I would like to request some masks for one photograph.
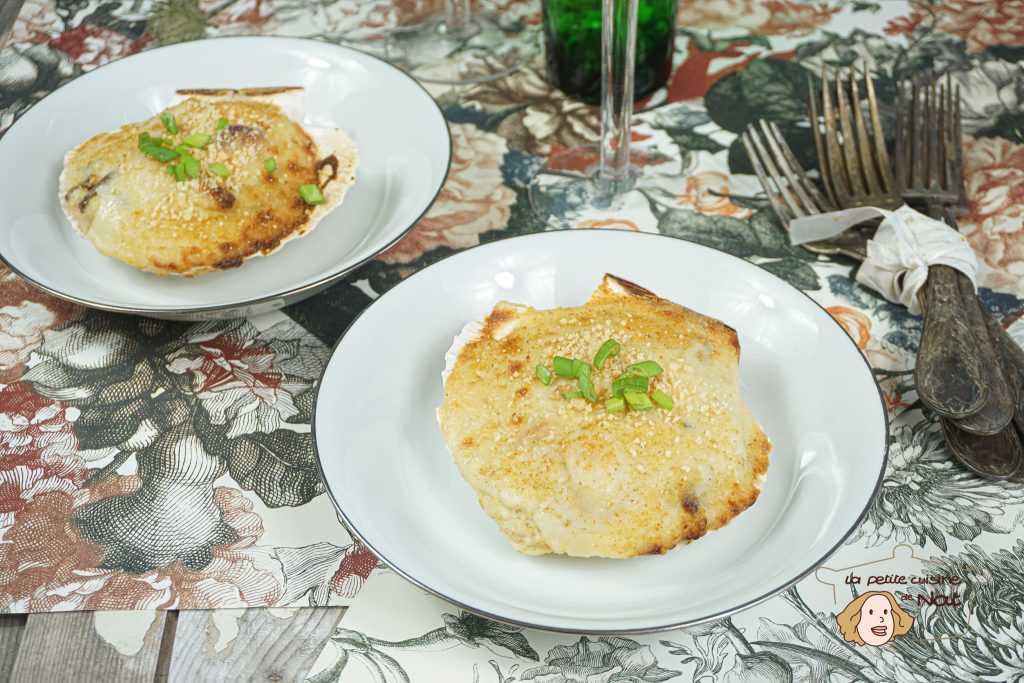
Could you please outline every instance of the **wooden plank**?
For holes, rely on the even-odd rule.
[[[188,611],[179,613],[172,656],[167,681],[263,681],[270,682],[302,680],[320,653],[345,611],[343,607],[320,608],[296,608],[288,611],[257,608],[242,610],[222,610],[216,616],[210,611]]]
[[[0,681],[11,681],[10,676],[14,663],[27,618],[27,615],[12,614],[10,615],[0,615]]]
[[[154,679],[158,657],[167,616],[165,612],[145,613],[152,615],[152,621],[141,636],[141,647],[133,653],[124,653],[117,648],[134,650],[132,643],[118,643],[118,648],[110,644],[96,632],[93,612],[71,612],[73,613],[33,614],[28,617],[9,680],[21,683],[51,683],[55,681],[94,681],[135,683],[142,682],[151,683]],[[139,613],[108,613],[106,618],[131,620],[138,625]]]
[[[167,611],[167,616],[166,623],[158,655],[157,666],[154,677],[154,683],[168,683],[169,679],[169,669],[175,642],[179,612],[175,611]]]
[[[0,3],[0,50],[4,46],[9,31],[12,27],[23,4],[24,0],[2,0]]]

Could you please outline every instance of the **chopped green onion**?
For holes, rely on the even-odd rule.
[[[589,376],[580,375],[577,382],[578,387],[583,397],[588,401],[592,403],[597,403],[598,399],[596,390]]]
[[[575,373],[578,378],[586,377],[589,381],[591,377],[592,369],[589,364],[578,360],[574,360],[575,366]]]
[[[161,121],[165,130],[172,135],[177,135],[179,132],[176,124],[174,115],[169,112],[163,112],[160,116]]]
[[[632,409],[637,410],[645,410],[653,408],[653,404],[650,397],[645,393],[626,391],[623,396],[623,397]]]
[[[613,381],[612,388],[612,395],[615,397],[621,397],[627,391],[646,393],[649,387],[649,380],[645,377],[640,377],[622,376]]]
[[[553,356],[553,367],[555,375],[565,378],[575,378],[576,374],[575,370],[577,361],[572,359],[559,356]]]
[[[174,147],[174,150],[181,155],[189,155],[191,150],[183,144],[181,144]]]
[[[208,164],[208,169],[213,173],[221,177],[228,177],[231,173],[229,169],[222,164],[215,162]]]
[[[584,394],[580,391],[573,392],[566,392],[561,394],[563,399],[569,399],[582,398]]]
[[[325,201],[320,189],[317,185],[311,184],[307,184],[299,186],[299,192],[306,204],[311,205],[321,204]]]
[[[175,177],[176,181],[181,182],[185,180],[185,168],[184,163],[179,163],[174,166]]]
[[[144,132],[139,135],[138,143],[141,150],[144,145],[153,144],[160,146],[167,146],[171,145],[172,141],[165,138],[153,137],[148,133]]]
[[[180,157],[179,153],[173,150],[150,143],[146,143],[140,146],[140,150],[146,155],[161,162],[167,162]]]
[[[620,397],[612,397],[605,401],[605,406],[608,412],[620,412],[626,410],[626,403],[624,398]]]
[[[228,120],[226,118],[222,117],[218,119],[216,125],[215,130],[219,131],[225,128],[228,124]]]
[[[189,147],[196,148],[202,148],[209,144],[212,139],[211,135],[203,133],[195,133],[185,138],[183,142]]]
[[[594,361],[594,365],[598,370],[603,369],[604,362],[609,357],[614,357],[619,353],[621,346],[618,342],[612,339],[609,339],[602,344],[595,357]]]
[[[551,384],[552,379],[552,375],[550,371],[542,364],[538,364],[536,367],[535,372],[536,377],[546,386]]]
[[[667,410],[671,410],[674,406],[674,402],[671,397],[659,390],[655,390],[651,395],[651,397],[658,405]]]
[[[652,377],[659,375],[663,372],[663,368],[657,363],[653,361],[645,361],[627,366],[626,373],[633,376]]]
[[[276,160],[272,157],[265,159],[263,163],[264,167],[267,172],[274,172],[277,168]]]
[[[200,166],[198,160],[191,156],[183,156],[180,163],[184,168],[184,173],[192,178],[196,178],[199,176]]]

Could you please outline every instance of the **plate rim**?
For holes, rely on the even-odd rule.
[[[406,77],[424,93],[437,110],[443,124],[448,141],[448,153],[444,172],[433,196],[418,216],[393,239],[366,257],[337,272],[309,283],[263,296],[230,303],[167,308],[163,307],[141,307],[97,302],[58,290],[27,275],[14,265],[0,248],[0,262],[18,276],[37,288],[60,299],[85,307],[109,312],[148,316],[178,316],[216,313],[265,304],[276,299],[285,299],[285,305],[293,303],[296,296],[312,291],[312,293],[331,285],[378,256],[406,237],[434,205],[447,182],[453,160],[453,142],[450,126],[442,108],[426,87],[407,72],[377,56],[353,47],[314,38],[271,35],[234,35],[201,38],[145,49],[137,53],[113,60],[73,78],[47,94],[22,113],[2,135],[6,139],[31,110],[72,83],[112,65],[140,56],[197,43],[225,42],[235,40],[263,41],[268,40],[295,42],[310,42],[355,53],[376,61]]]
[[[407,581],[432,595],[469,612],[500,622],[548,632],[598,636],[605,635],[631,635],[664,632],[698,625],[722,619],[751,608],[772,598],[798,583],[817,570],[845,545],[848,540],[862,525],[877,497],[888,467],[891,424],[883,392],[866,358],[854,341],[822,305],[805,292],[753,263],[722,250],[687,239],[655,233],[630,232],[607,228],[597,228],[584,231],[570,230],[546,231],[502,238],[470,247],[446,256],[409,275],[375,299],[349,323],[334,344],[327,359],[314,395],[310,421],[314,455],[326,492],[330,499],[340,522],[353,538],[368,549],[391,570]],[[843,533],[839,541],[795,577],[757,597],[734,607],[698,618],[651,626],[609,629],[577,628],[567,629],[501,616],[470,605],[446,595],[394,565],[375,548],[349,520],[328,482],[319,449],[316,428],[319,401],[324,377],[342,342],[363,315],[388,294],[423,272],[462,254],[484,247],[512,241],[534,239],[556,234],[581,234],[604,233],[645,236],[683,242],[721,254],[763,271],[767,275],[804,296],[822,311],[840,329],[866,368],[878,394],[885,434],[879,473],[870,496],[851,527]]]

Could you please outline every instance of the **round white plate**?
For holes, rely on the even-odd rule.
[[[624,232],[588,230],[541,233],[492,243],[453,255],[409,277],[374,302],[344,333],[327,365],[314,410],[315,445],[328,489],[347,526],[389,566],[426,590],[472,611],[532,627],[570,632],[621,633],[680,627],[724,616],[774,596],[824,562],[859,525],[878,488],[887,458],[887,416],[880,392],[865,359],[841,327],[815,301],[763,269],[714,249],[663,236]],[[441,404],[444,355],[462,326],[504,300],[545,308],[581,305],[606,272],[621,276],[675,302],[720,319],[737,330],[741,344],[740,382],[746,401],[773,444],[767,478],[758,501],[724,528],[664,555],[619,560],[519,555],[479,506],[473,491],[461,478],[443,442],[434,411]]]
[[[384,61],[352,49],[318,41],[273,37],[239,37],[201,40],[142,52],[87,73],[47,96],[20,118],[0,142],[0,257],[13,270],[44,290],[86,306],[158,317],[190,319],[250,315],[282,307],[319,291],[400,239],[431,206],[446,178],[451,155],[451,138],[439,106],[415,80]],[[308,123],[346,128],[361,148],[357,178],[340,207],[329,214],[309,235],[291,242],[269,257],[256,257],[235,269],[188,278],[148,274],[99,253],[72,229],[58,202],[58,179],[66,152],[96,134],[151,117],[167,107],[177,88],[304,86]]]

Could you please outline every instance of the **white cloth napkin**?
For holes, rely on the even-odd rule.
[[[976,255],[964,236],[946,224],[903,205],[895,211],[872,207],[858,207],[797,219],[790,223],[790,242],[796,245],[832,237],[857,224],[878,216],[884,217],[874,237],[867,242],[867,258],[860,267],[855,278],[859,282],[877,291],[890,301],[903,304],[911,313],[919,315],[922,310],[917,294],[927,279],[929,265],[946,265],[962,272],[975,284],[978,268]]]

